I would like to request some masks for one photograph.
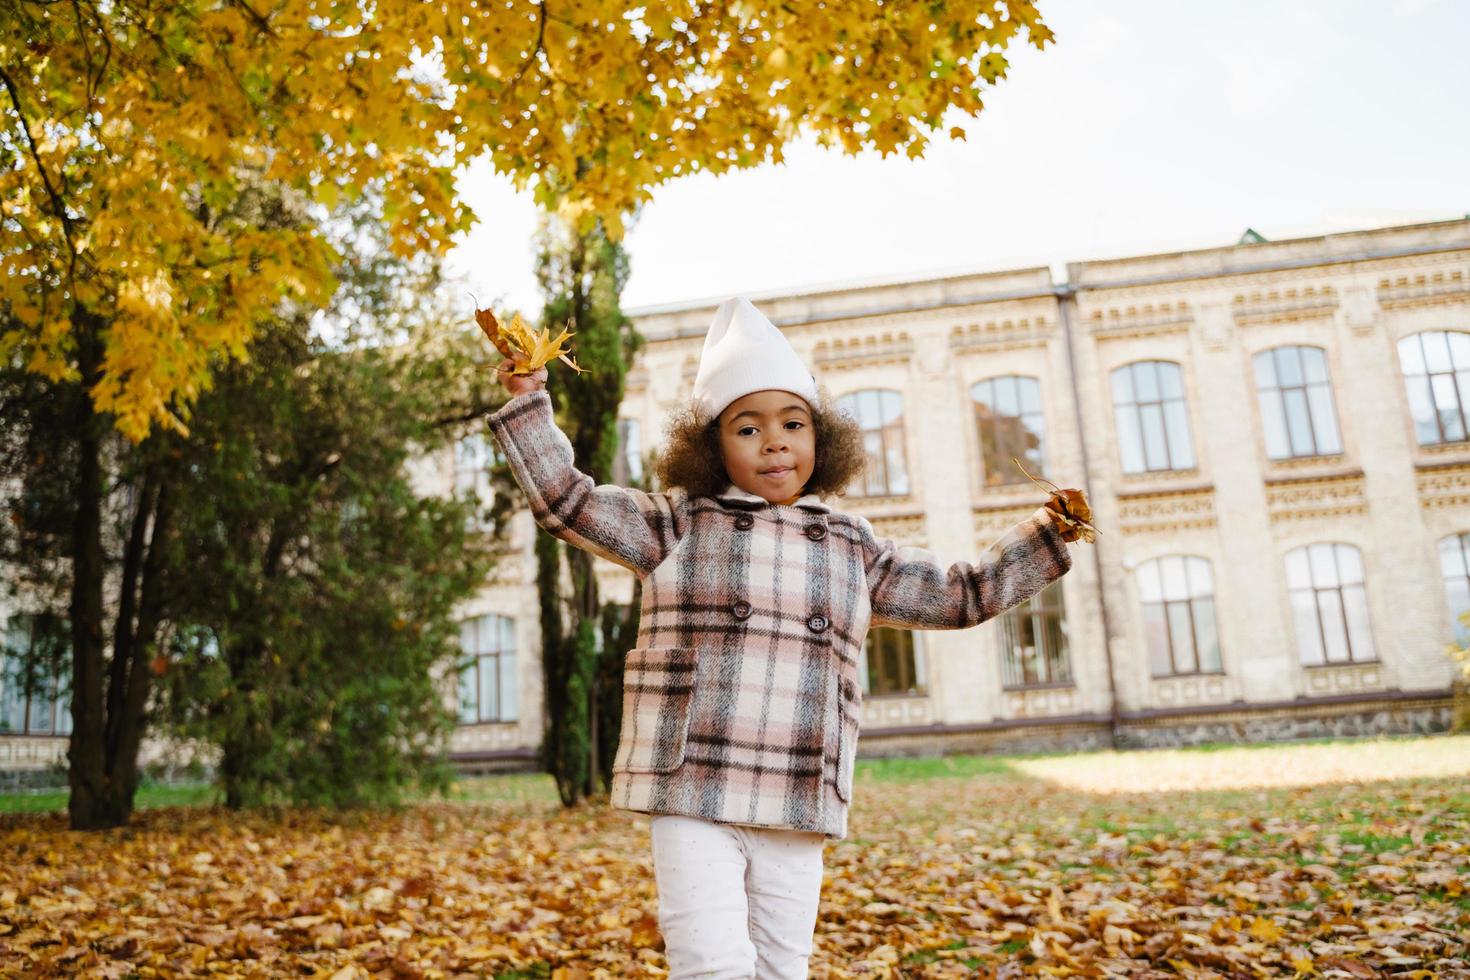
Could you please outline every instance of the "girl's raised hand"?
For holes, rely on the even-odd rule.
[[[1046,504],[1047,508],[1062,518],[1063,529],[1062,534],[1063,539],[1069,541],[1084,540],[1091,543],[1094,530],[1090,526],[1092,512],[1082,490],[1068,488],[1053,491]]]
[[[529,374],[512,374],[516,364],[524,362],[524,356],[519,352],[514,352],[511,359],[503,360],[496,369],[503,385],[512,397],[534,391],[544,390],[548,376],[547,368],[543,367]]]

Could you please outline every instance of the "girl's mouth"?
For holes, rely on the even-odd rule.
[[[791,467],[776,467],[761,472],[760,475],[773,478],[779,478],[793,471]]]

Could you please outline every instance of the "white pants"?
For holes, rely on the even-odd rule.
[[[659,907],[659,926],[664,939],[670,980],[698,977],[720,980],[785,980],[806,977],[821,887],[824,837],[821,833],[723,824],[685,816],[657,815],[650,822]]]

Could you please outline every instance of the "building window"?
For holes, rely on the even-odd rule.
[[[838,399],[836,407],[852,416],[860,427],[867,459],[865,472],[857,477],[849,491],[854,496],[902,496],[910,492],[906,467],[903,425],[903,398],[897,391],[864,390],[845,395]]]
[[[1440,565],[1450,611],[1453,635],[1456,644],[1463,648],[1470,645],[1470,624],[1465,618],[1470,612],[1470,532],[1462,532],[1441,539],[1439,543]]]
[[[494,495],[490,479],[491,468],[503,462],[498,446],[489,434],[481,432],[472,432],[457,440],[455,448],[455,494],[457,498],[475,502],[478,510],[477,526],[484,526],[488,519],[488,508],[493,501]]]
[[[643,477],[643,464],[641,452],[640,429],[638,419],[619,418],[616,429],[618,442],[613,461],[612,481],[621,486],[633,486],[641,484]]]
[[[1363,570],[1359,551],[1355,546],[1338,543],[1316,543],[1289,551],[1286,556],[1286,573],[1301,663],[1308,666],[1377,660],[1370,628]]]
[[[1003,648],[1003,683],[1006,688],[1049,685],[1071,685],[1072,679],[1061,588],[1059,583],[1053,583],[1028,600],[1006,611],[1000,616]]]
[[[464,724],[513,721],[517,718],[518,677],[516,667],[514,619],[492,614],[466,620],[461,623],[461,648],[468,660],[461,669],[459,684],[459,721]]]
[[[9,617],[4,633],[3,670],[0,674],[0,732],[11,734],[68,735],[72,729],[68,677],[70,636],[65,618],[48,613],[36,614],[15,614]]]
[[[970,389],[982,450],[982,478],[986,487],[1029,482],[1011,461],[1012,457],[1019,459],[1033,474],[1044,470],[1044,425],[1039,382],[1033,377],[1003,376],[979,382]]]
[[[1421,446],[1467,440],[1467,414],[1470,410],[1470,333],[1455,331],[1431,331],[1408,336],[1398,343],[1398,352],[1417,440]]]
[[[915,648],[915,640],[913,631],[886,627],[875,627],[869,631],[862,650],[860,672],[864,694],[882,695],[895,694],[921,694],[925,692],[926,682],[922,658]]]
[[[1192,469],[1196,464],[1189,430],[1181,370],[1178,364],[1165,361],[1139,361],[1116,369],[1112,372],[1111,382],[1122,466],[1126,473]]]
[[[1342,447],[1324,352],[1321,348],[1305,346],[1282,346],[1253,355],[1253,365],[1268,457],[1274,459],[1340,454]]]
[[[1219,672],[1222,668],[1216,624],[1211,567],[1207,559],[1191,556],[1167,556],[1139,564],[1137,575],[1151,673],[1157,677],[1187,674]]]

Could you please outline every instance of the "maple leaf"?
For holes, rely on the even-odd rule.
[[[1280,927],[1269,918],[1257,916],[1252,922],[1249,928],[1250,935],[1265,943],[1273,943],[1279,940],[1284,934]]]
[[[514,361],[516,365],[511,373],[519,375],[532,374],[554,359],[560,360],[579,374],[584,370],[572,359],[570,346],[563,346],[573,334],[565,328],[553,338],[549,328],[534,330],[524,323],[518,312],[513,314],[509,323],[501,324],[490,309],[475,309],[475,322],[503,356]]]

